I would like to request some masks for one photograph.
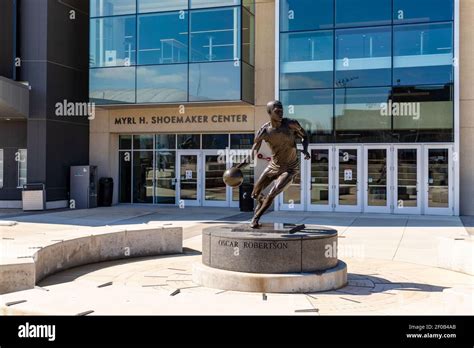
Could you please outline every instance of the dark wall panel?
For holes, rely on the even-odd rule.
[[[0,75],[8,78],[13,79],[14,67],[14,50],[15,46],[14,33],[15,32],[14,27],[15,23],[14,16],[14,0],[0,0],[0,71]]]

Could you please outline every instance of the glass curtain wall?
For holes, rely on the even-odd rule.
[[[166,0],[162,1],[148,0],[91,0],[90,39],[90,99],[98,104],[155,103],[170,103],[204,101],[228,101],[243,100],[249,103],[254,103],[255,26],[254,7],[247,2],[238,0],[217,1],[213,0]]]
[[[280,98],[284,104],[287,116],[297,119],[310,131],[312,143],[405,142],[452,142],[454,111],[453,99],[454,71],[453,63],[454,51],[454,0],[280,0]]]

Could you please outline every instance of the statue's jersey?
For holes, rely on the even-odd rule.
[[[263,140],[270,146],[272,153],[272,160],[266,171],[275,174],[280,174],[283,172],[295,173],[299,171],[299,164],[300,160],[296,144],[298,138],[302,139],[304,137],[305,133],[299,123],[295,120],[284,118],[282,120],[281,126],[277,128],[273,128],[270,121],[262,126],[257,135],[257,139]]]

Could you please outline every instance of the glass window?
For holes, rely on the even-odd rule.
[[[336,0],[336,27],[369,26],[391,24],[392,0]]]
[[[331,134],[333,130],[333,89],[329,90],[309,90],[287,91],[282,91],[279,95],[284,106],[285,115],[290,118],[297,119],[301,125],[311,137],[312,142],[317,142],[315,139],[317,134]]]
[[[242,63],[242,100],[254,105],[255,99],[255,71],[254,67],[249,65],[245,63]]]
[[[382,86],[391,85],[392,62],[391,27],[380,27],[378,28],[371,28],[340,30],[336,31],[336,50],[337,54],[336,69],[336,77],[335,86],[340,88],[351,87],[374,86]]]
[[[160,1],[154,0],[138,0],[138,13],[153,12],[167,11],[180,10],[187,10],[188,6],[188,0],[158,0]]]
[[[242,57],[243,61],[248,63],[253,66],[255,65],[255,20],[254,16],[250,14],[247,10],[243,10],[242,15]]]
[[[176,147],[176,135],[174,134],[156,134],[155,139],[156,149],[175,149]]]
[[[229,143],[228,134],[203,134],[202,137],[202,148],[205,149],[222,149],[222,150],[226,149],[229,145]]]
[[[144,150],[153,149],[153,135],[134,135],[133,138],[133,149],[136,150]]]
[[[190,26],[191,34],[190,40],[191,44],[191,61],[195,62],[208,61],[240,59],[240,8],[228,8],[226,9],[221,9],[203,10],[191,12],[191,22]]]
[[[454,0],[419,0],[415,1],[411,0],[394,0],[394,5],[393,9],[394,11],[393,18],[395,23],[426,22],[453,20],[454,16]]]
[[[281,89],[298,89],[321,88],[333,87],[333,31],[319,31],[321,32],[287,33],[281,35],[281,66],[280,85]]]
[[[133,155],[133,203],[153,203],[154,180],[153,173],[153,151],[135,151]]]
[[[201,8],[212,7],[227,6],[240,5],[240,0],[190,0],[191,8]]]
[[[169,103],[183,101],[187,101],[187,80],[188,68],[186,64],[179,64],[177,65],[169,65],[151,66],[137,67],[137,103]]]
[[[284,32],[289,31],[311,30],[332,28],[334,21],[334,0],[281,0],[280,13],[280,30]]]
[[[391,120],[390,115],[383,115],[381,106],[389,103],[390,96],[391,92],[391,88],[356,88],[354,89],[340,89],[336,90],[335,99],[336,103],[335,114],[336,119],[335,123],[337,131],[368,130],[391,130]]]
[[[176,186],[175,182],[176,176],[176,151],[156,151],[155,188],[155,203],[160,204],[175,204],[176,200]]]
[[[418,130],[420,129],[433,131],[446,129],[453,130],[454,114],[452,86],[419,86],[417,87],[394,87],[393,94],[393,104],[392,109],[394,130]]]
[[[132,185],[132,153],[124,151],[120,151],[119,154],[120,159],[119,160],[119,199],[120,203],[132,203],[131,183]]]
[[[135,16],[123,16],[125,17],[100,18],[91,20],[90,31],[90,67],[130,66],[135,64],[136,48],[136,20]]]
[[[451,23],[443,23],[441,24],[430,24],[398,26],[394,27],[394,85],[405,85],[428,84],[448,83],[453,81],[453,28]]]
[[[91,69],[90,72],[90,101],[99,104],[130,103],[135,103],[135,67],[130,67],[128,68],[113,68]]]
[[[0,188],[3,188],[4,182],[4,153],[3,149],[0,149]]]
[[[201,147],[201,136],[198,134],[178,134],[177,139],[177,148],[180,149],[200,149]]]
[[[136,0],[90,0],[90,17],[110,16],[127,14],[131,14],[136,12]]]
[[[221,62],[217,63],[208,63],[190,64],[189,69],[189,101],[231,100],[239,100],[241,96],[240,93],[240,66],[235,66],[234,62]]]
[[[139,65],[184,63],[188,61],[188,21],[187,17],[188,15],[186,11],[161,14],[143,15],[138,17],[139,34],[138,51],[138,61]]]
[[[20,149],[19,148],[17,157],[18,161],[18,187],[22,189],[23,185],[27,184],[27,150],[25,149]]]
[[[132,149],[132,136],[130,135],[120,135],[119,138],[119,149],[128,150]]]
[[[231,149],[251,149],[253,145],[254,139],[254,134],[231,134]]]

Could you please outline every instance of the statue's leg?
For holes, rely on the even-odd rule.
[[[295,174],[287,172],[285,172],[276,179],[275,184],[268,194],[263,200],[256,211],[252,222],[251,226],[255,228],[258,227],[258,222],[261,217],[270,206],[273,202],[276,196],[282,192],[287,189],[287,188],[292,182]]]

